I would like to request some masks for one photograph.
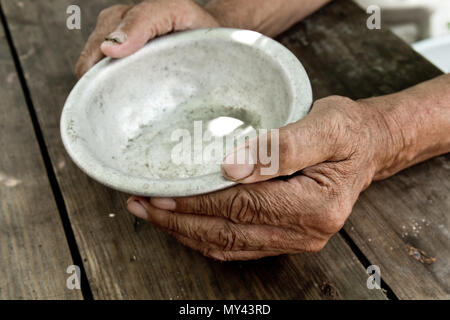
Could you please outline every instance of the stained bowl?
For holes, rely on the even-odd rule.
[[[223,28],[186,31],[175,33],[152,40],[145,47],[128,57],[121,59],[105,58],[85,74],[74,87],[67,99],[61,116],[61,135],[66,150],[75,163],[89,176],[107,186],[127,193],[144,196],[183,196],[207,193],[231,186],[236,183],[224,179],[220,170],[220,159],[235,146],[238,139],[256,133],[261,129],[278,128],[298,120],[307,114],[312,104],[312,93],[309,79],[302,65],[290,51],[278,42],[253,31]],[[223,148],[207,148],[214,142],[221,143],[231,136],[233,143],[223,143]],[[206,150],[212,155],[208,159]]]

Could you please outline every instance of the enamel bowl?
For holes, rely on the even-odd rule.
[[[107,186],[127,193],[144,196],[183,196],[207,193],[231,186],[236,183],[223,179],[220,168],[220,163],[224,155],[246,137],[261,133],[259,129],[274,129],[296,121],[306,115],[312,105],[312,92],[308,77],[302,65],[290,51],[277,42],[256,32],[236,29],[219,28],[188,31],[171,34],[151,41],[143,48],[131,56],[121,59],[104,58],[83,76],[73,89],[66,101],[61,117],[61,132],[64,145],[71,158],[87,175]]]

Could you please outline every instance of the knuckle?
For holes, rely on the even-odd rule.
[[[242,188],[235,193],[227,203],[225,210],[228,218],[232,221],[236,223],[241,222],[253,222],[256,217],[256,212],[260,211],[261,204],[258,196],[257,196],[252,192],[248,190]]]
[[[225,224],[217,230],[213,231],[215,233],[218,240],[218,245],[225,251],[233,250],[236,246],[237,235],[235,231],[229,224]]]
[[[315,240],[310,243],[308,247],[308,252],[310,252],[315,253],[320,251],[324,248],[327,243],[327,240]]]
[[[217,198],[215,198],[208,194],[205,195],[199,196],[198,196],[196,200],[196,205],[197,207],[195,211],[198,211],[204,213],[209,213],[214,214],[217,210],[217,206],[218,206],[217,202]]]
[[[332,95],[334,96],[329,97],[339,103],[341,105],[350,104],[354,102],[355,101],[350,98],[345,96],[336,95]]]
[[[317,100],[314,104],[320,105],[324,105],[328,108],[332,106],[343,106],[351,104],[355,103],[354,102],[351,98],[343,96],[337,95],[333,95]],[[334,109],[338,109],[340,108],[336,108]]]
[[[128,14],[135,14],[137,15],[142,14],[142,16],[146,15],[154,9],[155,3],[151,1],[144,1],[134,6],[129,10]]]
[[[176,215],[171,213],[172,214],[168,214],[167,223],[166,221],[167,225],[165,227],[170,230],[177,232],[179,231],[178,218],[177,220]]]
[[[345,222],[347,216],[350,214],[351,208],[347,205],[342,204],[338,201],[332,201],[330,205],[327,206],[326,213],[321,222],[321,229],[327,234],[333,234],[339,231],[343,226]]]
[[[117,4],[110,7],[111,12],[115,11],[120,12],[124,11],[130,8],[130,5],[121,4]]]
[[[112,7],[107,7],[109,8],[102,9],[99,13],[97,19],[97,21],[101,21],[108,17],[111,13],[112,11]]]
[[[324,130],[321,130],[321,138],[328,142],[335,152],[342,156],[348,154],[347,150],[354,139],[355,134],[360,133],[361,117],[364,112],[359,111],[359,104],[351,99],[346,97],[336,96],[331,96],[317,101],[314,106],[314,111],[326,113],[326,121],[321,124],[317,124]]]
[[[336,215],[331,215],[324,223],[322,226],[322,229],[328,234],[333,234],[337,232],[343,227],[344,223],[341,218],[336,217]]]
[[[173,0],[173,5],[181,9],[192,9],[195,5],[195,3],[191,0]]]
[[[97,19],[99,20],[103,20],[118,12],[122,12],[128,9],[129,7],[128,5],[118,4],[102,9],[99,13]]]
[[[171,2],[169,10],[173,13],[176,18],[174,23],[175,25],[175,29],[190,26],[203,19],[206,12],[198,5],[192,0],[175,0]]]

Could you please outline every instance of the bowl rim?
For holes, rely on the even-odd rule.
[[[234,185],[237,183],[225,179],[220,171],[200,176],[172,179],[156,179],[127,175],[116,169],[108,166],[90,153],[85,145],[85,140],[74,132],[73,125],[77,112],[85,108],[76,103],[79,96],[88,91],[89,84],[94,81],[97,75],[115,61],[127,59],[113,59],[108,57],[103,59],[95,65],[76,83],[65,102],[60,121],[60,128],[63,145],[71,158],[82,171],[95,180],[111,188],[127,193],[142,196],[173,197],[196,195],[217,191]],[[171,42],[175,45],[179,41],[193,41],[203,39],[217,39],[242,43],[260,50],[279,65],[280,69],[284,72],[291,95],[291,102],[290,115],[283,125],[296,121],[307,114],[312,104],[312,91],[310,82],[304,67],[294,54],[280,43],[255,31],[230,28],[210,28],[208,29],[197,29],[173,33],[152,40],[131,56],[145,55],[146,48],[153,47]],[[240,31],[240,38],[231,36]],[[248,41],[256,38],[263,41]]]

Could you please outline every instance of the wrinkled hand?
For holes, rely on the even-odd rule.
[[[219,24],[214,17],[191,0],[146,0],[134,6],[122,5],[116,5],[103,10],[99,14],[96,27],[87,42],[76,65],[75,71],[79,78],[96,63],[106,56],[121,58],[129,55],[135,52],[151,39],[175,31],[190,29],[213,27],[218,27]]]
[[[334,96],[316,101],[312,110],[304,119],[280,129],[279,134],[279,172],[270,176],[261,175],[262,164],[222,164],[225,177],[242,183],[232,188],[204,195],[172,199],[131,197],[127,205],[128,210],[137,216],[147,220],[174,237],[187,246],[199,251],[206,256],[221,260],[247,260],[286,253],[313,252],[322,249],[332,235],[339,231],[349,215],[360,192],[368,186],[376,174],[380,163],[384,162],[392,144],[380,113],[363,102],[356,102],[346,98]],[[256,144],[252,141],[246,146],[251,150]],[[275,177],[292,175],[283,179]]]

